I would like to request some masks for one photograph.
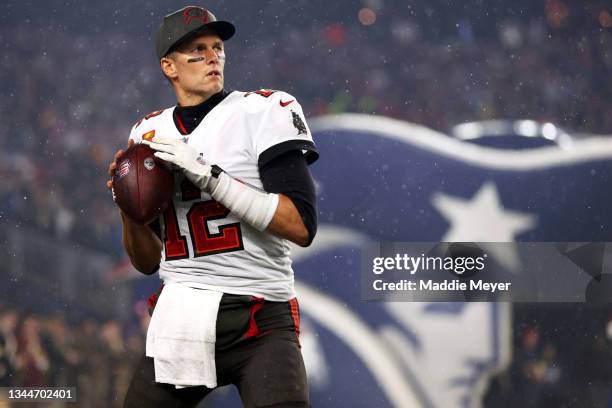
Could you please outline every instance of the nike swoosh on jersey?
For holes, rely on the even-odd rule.
[[[293,100],[289,100],[291,101],[283,102],[281,99],[279,102],[281,107],[285,107],[287,106],[293,102],[295,101]]]

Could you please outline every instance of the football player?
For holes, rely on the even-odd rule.
[[[148,332],[146,352],[136,370],[125,400],[125,407],[195,406],[216,386],[235,384],[246,407],[308,407],[308,386],[299,344],[299,310],[295,292],[288,241],[307,247],[312,241],[317,229],[315,187],[307,166],[319,157],[301,108],[295,97],[282,91],[229,92],[224,89],[225,43],[236,31],[231,23],[218,20],[205,8],[189,6],[166,16],[157,32],[156,50],[162,72],[175,91],[178,105],[149,114],[134,125],[128,143],[146,143],[175,171],[175,192],[168,208],[155,224],[140,226],[121,213],[124,247],[134,267],[145,274],[158,272],[164,283],[156,302]],[[112,177],[121,149],[108,168]]]

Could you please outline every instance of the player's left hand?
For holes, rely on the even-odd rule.
[[[150,141],[144,139],[141,143],[146,144],[156,151],[154,155],[159,158],[180,168],[190,181],[204,191],[209,192],[212,188],[210,181],[212,176],[211,172],[212,167],[205,163],[201,155],[191,146],[177,139],[160,137],[155,137]]]
[[[117,161],[120,156],[125,152],[122,148],[115,153],[113,160],[109,165],[108,170],[109,181],[108,179],[106,183],[107,188],[111,191],[112,197],[114,202],[116,202],[116,196],[114,190],[113,183],[112,179],[116,169],[117,165]],[[128,148],[134,145],[134,140],[130,139],[128,142]]]

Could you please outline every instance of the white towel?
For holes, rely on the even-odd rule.
[[[155,380],[160,383],[172,384],[179,388],[190,386],[205,386],[209,388],[215,388],[217,384],[215,358],[216,322],[219,306],[223,293],[204,289],[197,289],[175,283],[164,285],[163,290],[158,300],[148,329],[146,343],[146,355],[154,358]]]

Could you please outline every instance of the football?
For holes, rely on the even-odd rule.
[[[117,166],[112,180],[117,204],[126,215],[139,224],[145,225],[155,220],[167,207],[173,192],[174,178],[172,172],[163,165],[161,160],[154,156],[154,152],[149,146],[142,144],[134,144],[123,153],[117,160]]]

